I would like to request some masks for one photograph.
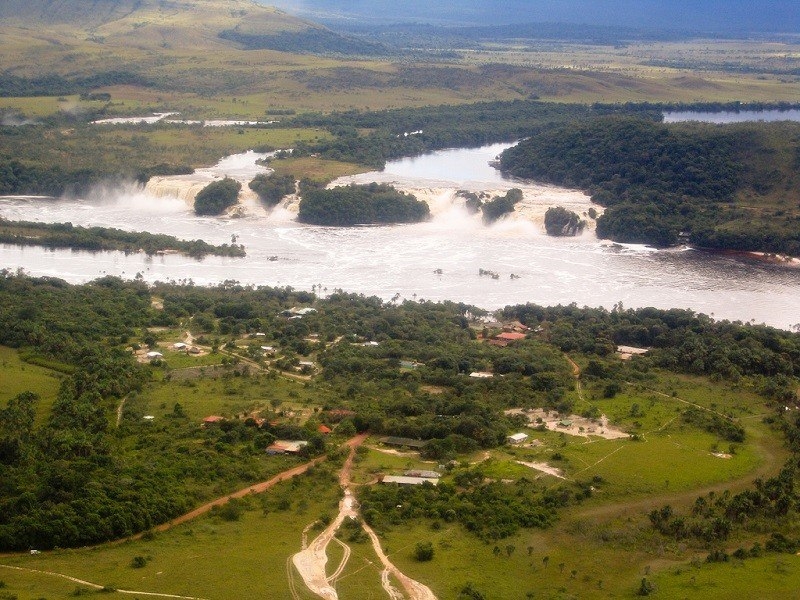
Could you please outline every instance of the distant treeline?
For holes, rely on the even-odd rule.
[[[677,243],[685,233],[693,244],[709,248],[751,250],[800,254],[800,231],[796,201],[800,195],[796,173],[800,162],[799,125],[746,123],[718,126],[700,123],[662,124],[652,120],[621,116],[609,116],[560,124],[543,130],[502,154],[501,169],[515,176],[534,179],[590,191],[593,201],[608,207],[597,223],[597,235],[613,240],[667,246]],[[750,211],[736,205],[736,200],[745,195]]]
[[[57,164],[44,165],[24,163],[16,159],[4,160],[0,157],[0,195],[24,194],[60,196],[66,194],[82,194],[98,183],[115,177],[120,178],[130,177],[144,183],[154,176],[186,174],[194,172],[191,167],[182,165],[175,166],[163,163],[143,168],[135,173],[130,173],[126,167],[120,167],[120,171],[113,173],[91,168],[67,169]]]
[[[74,226],[70,223],[49,224],[23,221],[10,221],[0,218],[0,243],[42,246],[50,248],[68,248],[91,251],[113,250],[128,253],[144,252],[149,255],[167,251],[174,251],[196,258],[201,258],[207,255],[239,257],[245,256],[244,246],[234,244],[212,245],[201,240],[185,241],[168,235],[143,232],[130,232],[112,228]]]
[[[66,78],[56,74],[48,74],[37,77],[27,78],[18,76],[8,71],[3,72],[0,76],[0,97],[52,96],[77,94],[100,87],[116,85],[133,85],[147,87],[152,87],[152,81],[137,73],[131,71],[116,70],[96,73],[85,77]]]
[[[582,105],[561,105],[530,101],[486,102],[467,105],[428,107],[416,109],[399,109],[365,112],[345,112],[328,115],[316,114],[299,115],[293,120],[296,125],[312,127],[326,127],[336,138],[311,144],[298,144],[295,150],[296,155],[318,153],[326,158],[351,162],[381,168],[390,159],[421,154],[433,150],[456,147],[475,147],[491,143],[516,140],[530,135],[546,125],[618,110],[620,108],[596,110]],[[368,135],[358,135],[361,129],[372,130]]]
[[[329,30],[320,28],[301,31],[284,31],[270,35],[244,33],[235,29],[222,31],[218,34],[220,38],[238,43],[248,50],[268,49],[285,52],[300,53],[359,55],[369,55],[382,56],[388,53],[387,48],[381,44],[369,41],[341,35]]]

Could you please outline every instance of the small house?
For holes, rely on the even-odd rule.
[[[525,433],[521,432],[510,435],[506,438],[508,443],[514,445],[520,444],[526,441],[529,436]]]
[[[149,351],[151,352],[147,352],[146,357],[149,359],[158,359],[163,358],[163,354],[159,352],[155,351]]]
[[[187,344],[182,342],[177,342],[173,344],[173,349],[178,350],[184,350],[187,348]]]
[[[388,475],[383,477],[382,483],[394,483],[400,485],[421,485],[425,483],[429,483],[433,485],[438,485],[439,480],[435,479],[419,477],[401,476],[396,476]]]
[[[493,378],[493,373],[488,372],[484,372],[476,371],[470,373],[469,377],[479,379],[484,379]]]
[[[211,415],[203,418],[203,426],[213,425],[218,424],[225,421],[225,417],[217,415]]]
[[[386,445],[409,448],[418,450],[424,447],[427,441],[401,437],[389,436],[378,439],[378,441]]]
[[[318,427],[317,431],[322,434],[325,435],[329,435],[332,431],[330,428],[323,424],[322,424]]]
[[[509,342],[517,341],[525,339],[526,335],[525,333],[510,331],[512,332],[504,332],[497,335],[495,339],[504,341]]]
[[[308,446],[308,441],[298,440],[277,440],[266,449],[267,454],[275,455],[288,454],[299,454],[303,447]]]

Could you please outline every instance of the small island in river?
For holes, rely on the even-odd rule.
[[[113,250],[128,253],[144,252],[149,255],[171,251],[198,258],[208,255],[238,257],[244,257],[246,253],[242,245],[233,244],[211,245],[202,240],[181,240],[173,236],[143,232],[129,232],[114,228],[74,226],[70,223],[59,223],[49,224],[25,221],[11,221],[0,218],[0,243],[93,251]]]

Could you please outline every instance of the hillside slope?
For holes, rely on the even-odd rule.
[[[196,50],[200,48],[207,50],[243,47],[230,31],[242,36],[255,36],[264,41],[260,48],[282,49],[269,44],[269,40],[295,36],[305,39],[321,38],[328,42],[311,49],[315,51],[336,51],[335,45],[344,39],[320,25],[289,15],[282,11],[246,0],[8,0],[0,4],[1,31],[9,35],[25,31],[34,38],[44,38],[52,44],[87,42],[109,46],[129,46],[134,48]],[[303,52],[302,45],[293,50]]]

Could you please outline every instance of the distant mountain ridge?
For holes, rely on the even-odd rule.
[[[800,3],[795,0],[598,0],[453,0],[437,3],[426,0],[406,0],[402,3],[391,0],[257,0],[263,4],[271,4],[293,13],[326,21],[335,20],[351,21],[360,20],[373,22],[388,21],[396,22],[411,21],[458,25],[505,25],[517,23],[558,22],[591,25],[632,27],[665,30],[689,30],[701,32],[759,32],[800,33]]]

